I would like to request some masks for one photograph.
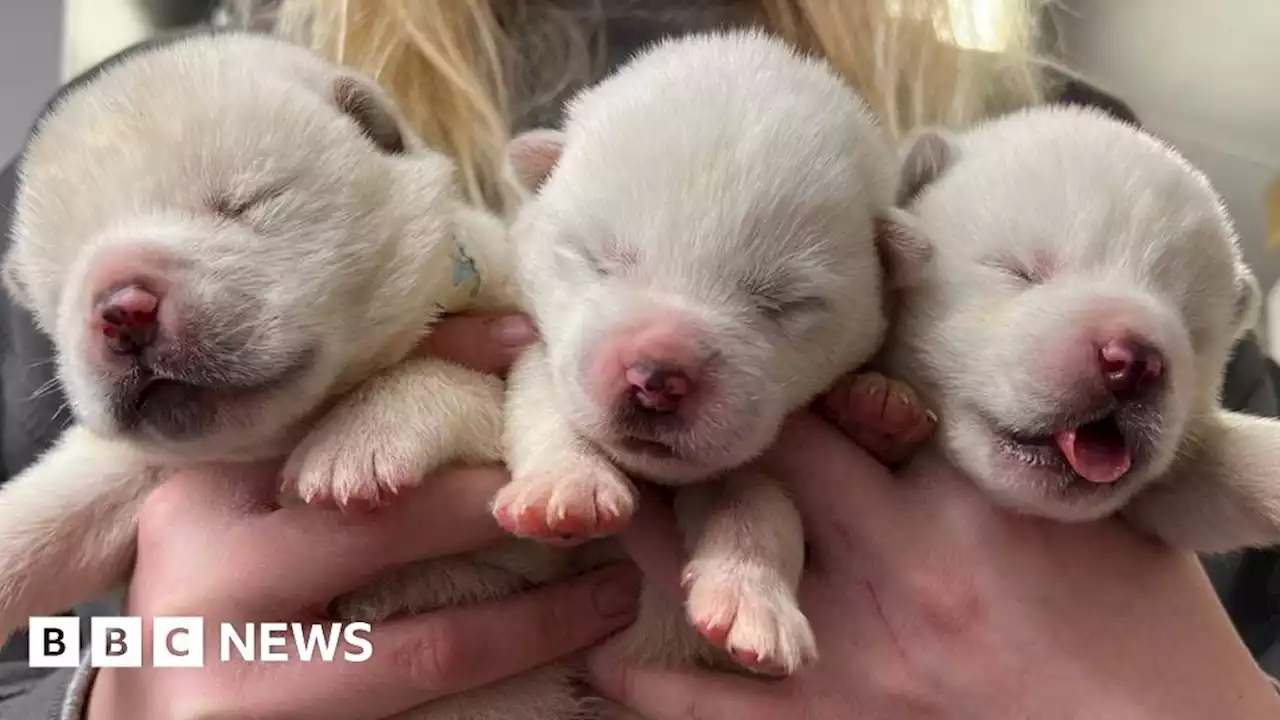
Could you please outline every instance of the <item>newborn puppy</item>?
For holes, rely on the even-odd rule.
[[[752,463],[773,440],[786,414],[806,404],[840,375],[861,365],[878,350],[887,325],[883,296],[887,285],[907,279],[927,261],[928,250],[911,231],[876,233],[878,224],[896,229],[897,170],[891,147],[861,100],[828,65],[797,54],[780,41],[752,31],[693,36],[656,45],[571,102],[564,131],[538,130],[514,139],[509,152],[517,176],[537,190],[511,228],[521,287],[543,341],[520,359],[509,380],[506,444],[513,479],[494,499],[494,514],[504,527],[521,536],[565,543],[609,535],[626,525],[638,502],[633,477],[679,488],[676,501],[692,558],[685,575],[689,618],[710,644],[699,641],[678,607],[665,607],[659,592],[646,596],[634,634],[636,653],[660,662],[716,661],[721,647],[752,668],[788,673],[817,656],[813,635],[794,598],[805,554],[800,518],[784,490]],[[930,421],[917,413],[897,431],[915,432]],[[895,270],[886,283],[880,252]]]
[[[500,222],[463,204],[447,159],[422,149],[374,83],[290,45],[258,36],[224,35],[188,40],[130,58],[68,96],[41,125],[23,161],[15,241],[4,268],[8,286],[55,342],[59,375],[77,422],[43,458],[0,490],[0,628],[7,634],[33,614],[48,614],[103,593],[125,580],[132,561],[137,509],[143,497],[168,469],[198,462],[286,458],[291,490],[307,499],[366,506],[407,487],[443,463],[501,461],[502,382],[436,359],[405,358],[445,311],[511,307],[505,229]],[[565,573],[564,553],[516,540],[476,556],[416,565],[337,603],[342,617],[365,620],[505,594]],[[570,718],[580,710],[565,666],[551,666],[470,695],[459,696],[411,715],[436,720]]]
[[[904,291],[882,362],[934,403],[942,420],[937,436],[942,452],[1000,502],[1018,510],[1064,521],[1086,521],[1119,511],[1172,545],[1200,551],[1219,551],[1280,541],[1280,424],[1222,410],[1218,398],[1231,346],[1255,318],[1259,288],[1240,257],[1233,225],[1207,179],[1161,141],[1097,112],[1079,109],[1038,109],[990,122],[958,137],[931,131],[916,137],[905,153],[904,201],[935,248],[934,261],[921,282]]]

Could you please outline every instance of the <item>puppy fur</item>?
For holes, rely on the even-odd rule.
[[[1218,399],[1232,343],[1256,320],[1259,287],[1241,258],[1231,220],[1207,178],[1163,142],[1098,112],[1073,108],[1042,108],[1011,115],[959,135],[927,130],[906,144],[902,200],[935,253],[921,281],[902,292],[896,322],[879,361],[933,402],[941,417],[936,447],[998,501],[1016,510],[1065,521],[1085,521],[1120,512],[1146,531],[1177,547],[1208,552],[1274,544],[1280,536],[1280,423],[1223,410]],[[1124,346],[1141,352],[1113,354]]]
[[[66,98],[39,127],[23,161],[14,244],[3,269],[8,288],[32,313],[57,347],[57,367],[77,422],[41,460],[0,489],[0,628],[6,635],[34,614],[50,614],[124,583],[133,561],[138,504],[167,471],[190,464],[288,457],[285,474],[291,495],[348,506],[376,504],[448,462],[501,462],[502,383],[440,360],[406,358],[443,311],[513,307],[504,224],[463,204],[449,160],[423,149],[373,82],[280,41],[248,35],[221,35],[184,41],[128,59]],[[515,540],[477,556],[416,564],[336,604],[341,617],[370,620],[511,593],[570,572],[571,558],[539,543]],[[438,720],[552,720],[581,714],[570,666],[554,665],[482,690],[409,712],[405,716]],[[112,325],[102,306],[118,302],[151,314],[144,325]],[[114,327],[153,333],[122,353]]]
[[[691,558],[685,573],[688,614],[658,591],[647,592],[630,642],[636,658],[667,666],[699,662],[788,674],[817,657],[814,636],[795,599],[805,552],[800,518],[785,490],[752,463],[775,438],[784,417],[876,353],[886,329],[884,290],[928,261],[928,248],[909,232],[876,233],[877,226],[896,227],[897,168],[892,148],[861,100],[830,67],[756,31],[695,35],[651,46],[610,77],[571,100],[563,130],[538,129],[513,140],[509,152],[515,175],[535,192],[515,218],[512,234],[524,304],[540,326],[542,341],[519,360],[509,382],[505,445],[513,480],[494,498],[495,517],[513,534],[566,544],[609,535],[626,526],[637,505],[635,478],[676,487],[676,503]],[[648,397],[654,366],[677,378],[670,397]],[[882,251],[897,275],[883,277]]]

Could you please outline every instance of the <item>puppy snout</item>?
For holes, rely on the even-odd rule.
[[[1159,383],[1164,373],[1164,359],[1160,351],[1150,343],[1132,336],[1121,336],[1105,343],[1099,348],[1098,360],[1103,382],[1108,391],[1119,400],[1128,400],[1142,394]]]
[[[110,352],[120,356],[135,356],[140,354],[155,342],[159,331],[159,313],[161,300],[156,294],[138,284],[129,284],[106,292],[96,305],[96,316],[105,346]]]
[[[626,368],[625,377],[630,387],[630,401],[638,409],[661,413],[669,413],[677,411],[681,401],[692,393],[695,388],[696,370],[691,371],[672,363],[645,359],[637,361]]]
[[[612,407],[619,411],[638,412],[647,416],[684,414],[705,385],[707,355],[705,351],[705,332],[688,318],[664,315],[647,318],[639,324],[620,328],[600,346],[594,365],[596,397],[601,407]]]

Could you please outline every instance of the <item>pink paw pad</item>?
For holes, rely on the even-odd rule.
[[[557,545],[572,545],[615,533],[625,527],[634,512],[635,505],[634,490],[624,481],[598,471],[549,476],[536,476],[515,480],[497,494],[493,502],[493,516],[500,526],[511,534]]]
[[[310,497],[304,499],[307,504],[316,507],[341,511],[345,513],[362,514],[373,512],[392,503],[400,495],[396,490],[380,486],[373,486],[370,492],[352,495],[340,501],[329,489],[320,490]]]
[[[725,647],[732,624],[721,624],[710,621],[701,621],[695,624],[698,632],[711,643],[719,647]]]
[[[577,544],[601,535],[612,534],[625,525],[621,517],[598,508],[591,521],[584,515],[569,513],[554,521],[549,520],[546,507],[531,507],[515,512],[506,507],[499,507],[494,510],[495,519],[504,530],[518,536],[531,538],[549,543],[567,545]]]
[[[787,674],[784,668],[774,663],[761,659],[758,653],[752,651],[738,650],[733,650],[731,654],[738,663],[751,670],[760,674],[774,676],[784,676]]]

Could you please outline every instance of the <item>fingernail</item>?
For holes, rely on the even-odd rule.
[[[510,315],[497,320],[492,324],[490,329],[493,337],[499,344],[509,347],[522,347],[531,343],[536,339],[536,330],[528,317],[523,315]]]
[[[638,571],[632,568],[623,568],[609,572],[608,576],[597,584],[592,593],[593,602],[597,612],[604,618],[612,619],[636,614],[642,577]]]

